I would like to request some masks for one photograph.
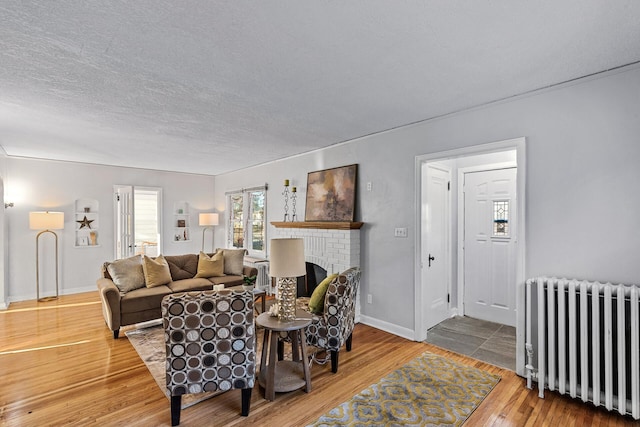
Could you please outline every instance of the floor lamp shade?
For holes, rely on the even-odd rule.
[[[287,238],[285,239],[272,239],[270,245],[270,265],[269,263],[270,276],[278,278],[277,294],[278,312],[278,318],[282,321],[295,321],[297,277],[302,276],[306,274],[306,267],[304,253],[304,242],[302,238]]]
[[[53,230],[60,230],[64,228],[64,212],[35,211],[37,212],[29,212],[29,225],[31,230],[41,230],[36,237],[36,296],[38,301],[44,301],[52,299],[57,299],[59,295],[59,276],[58,267],[59,263],[58,254],[58,236]],[[56,292],[55,297],[40,298],[39,271],[40,262],[39,261],[39,237],[45,233],[51,233],[55,238],[55,264]]]
[[[199,226],[214,226],[219,225],[219,218],[218,213],[200,213],[199,216]]]
[[[29,212],[29,221],[30,229],[35,230],[58,230],[64,228],[64,212],[37,211],[35,212]]]
[[[212,231],[212,238],[213,236],[213,227],[219,224],[219,217],[218,213],[199,213],[199,226],[203,226],[202,245],[202,249],[203,253],[205,249],[204,238],[205,240],[205,234],[206,230],[210,228]],[[212,242],[212,252],[214,246]]]

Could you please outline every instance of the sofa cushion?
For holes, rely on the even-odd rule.
[[[108,264],[107,270],[113,281],[120,291],[125,293],[145,286],[145,281],[142,263],[142,259],[139,255],[133,257],[116,260]]]
[[[157,310],[161,305],[162,298],[166,295],[172,293],[171,289],[165,285],[161,285],[150,288],[144,287],[133,290],[123,295],[120,302],[121,308],[121,313],[131,313],[148,310]]]
[[[198,254],[186,254],[184,255],[177,255],[165,256],[170,269],[171,275],[173,281],[193,278],[197,272],[198,262]]]
[[[145,255],[143,257],[143,269],[146,287],[151,287],[168,284],[172,281],[172,279],[169,266],[165,258],[161,254],[154,259],[153,259]]]
[[[309,309],[312,313],[319,314],[323,313],[324,309],[324,302],[326,293],[328,288],[330,284],[337,275],[336,273],[329,275],[316,287],[311,296],[308,303]]]
[[[167,285],[173,293],[194,291],[211,290],[213,289],[213,283],[209,279],[205,278],[193,278],[191,279],[185,279],[171,282]]]
[[[224,260],[222,252],[217,253],[210,257],[208,255],[201,251],[198,257],[198,267],[197,272],[195,276],[197,278],[206,278],[211,277],[224,276]]]
[[[243,275],[244,261],[244,256],[246,252],[246,249],[225,249],[217,248],[216,253],[222,252],[224,259],[224,274],[233,275]]]

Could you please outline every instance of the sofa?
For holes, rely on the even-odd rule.
[[[245,249],[218,249],[212,254],[190,254],[150,258],[145,255],[139,255],[129,258],[103,263],[101,277],[96,281],[102,305],[103,315],[107,326],[113,333],[114,340],[118,338],[120,327],[161,318],[162,314],[161,307],[162,299],[167,295],[180,292],[213,290],[215,285],[222,285],[226,288],[243,284],[244,276],[257,276],[256,268],[244,265]]]

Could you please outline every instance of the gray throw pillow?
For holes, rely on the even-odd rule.
[[[246,252],[246,249],[223,249],[217,248],[216,252],[222,251],[224,260],[224,274],[229,275],[242,276],[244,269],[244,256]]]
[[[145,286],[145,280],[141,256],[136,256],[128,258],[113,261],[108,265],[107,270],[111,276],[114,283],[120,291],[125,293]]]

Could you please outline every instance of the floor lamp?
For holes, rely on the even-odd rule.
[[[219,224],[219,217],[217,213],[199,213],[199,226],[203,226],[202,249],[201,249],[204,253],[205,242],[204,244],[205,233],[207,229],[212,229],[212,240],[213,238],[213,227]],[[212,252],[214,248],[212,243]]]
[[[37,301],[47,301],[57,299],[59,295],[58,252],[58,235],[53,230],[59,230],[64,228],[64,212],[29,212],[29,219],[30,229],[35,230],[41,230],[36,237],[36,273]],[[56,281],[56,293],[55,297],[50,297],[40,298],[39,273],[39,237],[45,233],[50,233],[54,235],[55,239],[55,259]]]
[[[278,319],[282,321],[290,321],[295,320],[297,283],[297,277],[306,275],[306,268],[304,252],[304,240],[301,238],[283,238],[270,240],[270,265],[269,263],[270,276],[278,278],[277,291],[278,315]]]

